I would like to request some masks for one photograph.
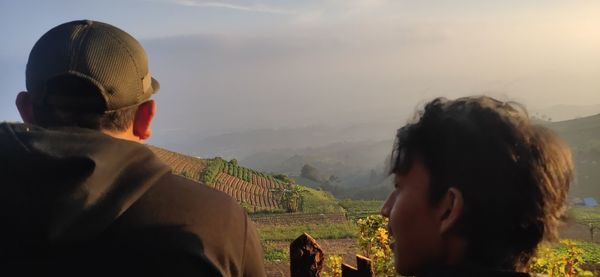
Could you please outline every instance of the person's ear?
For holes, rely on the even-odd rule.
[[[449,232],[451,230],[456,226],[463,212],[464,208],[464,199],[461,191],[453,187],[452,187],[447,190],[445,194],[441,200],[438,207],[440,222],[440,233],[444,234]]]
[[[135,117],[133,125],[133,134],[137,137],[142,141],[148,139],[152,135],[151,126],[152,121],[156,112],[156,104],[154,100],[148,100],[138,106]]]
[[[28,92],[24,91],[21,91],[17,96],[15,102],[18,111],[24,123],[31,124],[35,124],[35,120],[33,110],[33,105],[32,100]]]

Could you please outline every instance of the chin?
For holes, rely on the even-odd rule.
[[[408,265],[404,264],[403,264],[397,260],[395,260],[395,267],[396,273],[397,273],[403,276],[415,276],[417,271],[412,267]]]

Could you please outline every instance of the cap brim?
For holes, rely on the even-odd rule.
[[[160,88],[160,84],[159,83],[156,79],[152,77],[151,80],[152,94],[154,94],[158,92]]]

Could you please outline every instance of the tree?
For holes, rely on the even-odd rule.
[[[285,174],[277,173],[273,173],[275,174],[272,174],[275,179],[282,181],[282,182],[291,184],[295,183],[295,180],[290,178]]]
[[[281,193],[280,204],[285,208],[287,212],[296,212],[302,210],[303,206],[304,199],[302,194],[305,190],[299,186],[293,186],[290,188],[284,188],[279,191]]]
[[[308,164],[306,164],[302,167],[301,172],[301,177],[317,182],[321,183],[323,181],[320,173],[318,169]]]

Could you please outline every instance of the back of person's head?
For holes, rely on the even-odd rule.
[[[80,20],[62,24],[51,29],[38,40],[31,51],[26,70],[27,99],[35,123],[44,127],[71,126],[110,131],[124,131],[132,125],[138,106],[148,100],[159,88],[158,82],[150,75],[146,54],[141,44],[130,35],[122,30],[105,23],[87,20]]]
[[[541,240],[556,238],[558,224],[565,211],[565,201],[573,175],[573,169],[570,150],[558,137],[546,128],[532,123],[523,107],[516,103],[499,101],[488,97],[470,97],[453,100],[438,98],[428,103],[422,111],[418,112],[415,121],[398,130],[392,161],[391,174],[406,174],[417,160],[425,166],[430,176],[429,202],[435,206],[450,188],[456,188],[462,195],[464,208],[451,233],[466,240],[465,262],[479,266],[507,270],[526,267]]]

